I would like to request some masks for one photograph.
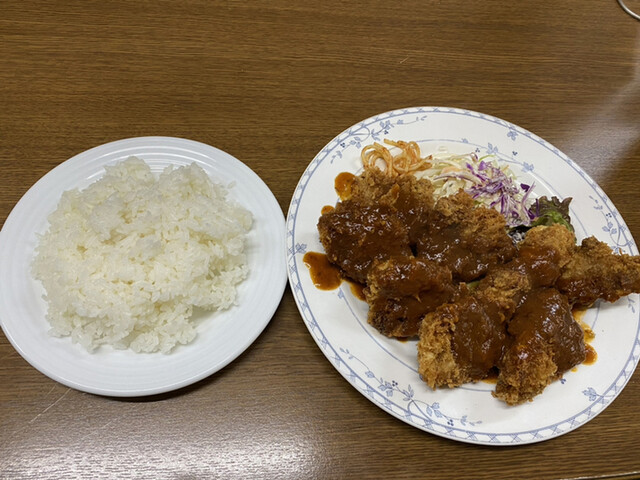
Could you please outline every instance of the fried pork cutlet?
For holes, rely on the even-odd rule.
[[[576,250],[574,234],[562,225],[556,224],[549,226],[541,226],[535,227],[528,231],[524,239],[519,246],[516,261],[524,267],[532,281],[532,285],[537,287],[552,286],[557,280],[563,267],[569,263]]]
[[[493,308],[467,292],[462,294],[455,302],[441,305],[433,312],[427,314],[420,326],[420,335],[418,346],[419,372],[422,378],[431,388],[445,387],[456,387],[468,382],[477,381],[486,377],[500,360],[504,347],[506,335],[506,324],[490,313]]]
[[[355,176],[352,180],[347,198],[342,197],[343,201],[349,199],[362,204],[374,204],[378,202],[380,198],[388,192],[396,183],[394,179],[386,175],[381,171],[377,169],[367,169],[360,176]]]
[[[593,237],[585,238],[563,270],[556,284],[557,288],[568,297],[571,303],[580,306],[589,306],[599,299],[613,302],[631,293],[640,291],[640,257],[614,253],[609,246]]]
[[[393,179],[377,169],[367,169],[361,175],[355,178],[351,187],[351,199],[357,202],[370,205],[377,204],[389,206],[394,209],[400,219],[407,227],[412,245],[422,233],[429,220],[434,207],[433,187],[430,181],[426,179],[418,179],[412,175],[401,175]]]
[[[338,266],[346,277],[364,284],[370,267],[377,261],[383,261],[393,255],[407,256],[412,255],[411,247],[415,238],[427,223],[434,204],[432,184],[427,180],[418,180],[412,175],[403,175],[392,179],[377,170],[367,170],[360,176],[354,178],[347,199],[338,203],[333,210],[323,214],[320,218],[318,224],[320,239],[330,262]]]
[[[320,237],[329,261],[340,268],[344,276],[366,285],[364,291],[369,307],[369,323],[386,336],[405,337],[419,333],[418,351],[419,373],[431,388],[452,387],[483,378],[498,370],[498,381],[494,395],[509,404],[518,404],[530,400],[565,372],[585,359],[584,333],[571,314],[572,305],[588,306],[599,298],[611,301],[640,290],[640,258],[614,254],[607,245],[591,237],[576,247],[574,234],[563,226],[536,227],[528,231],[524,240],[516,247],[506,232],[506,221],[496,210],[475,205],[471,197],[463,192],[434,201],[432,183],[406,174],[392,178],[370,168],[350,183],[348,192],[333,210],[322,215],[318,223]],[[476,288],[469,288],[463,283],[478,280]]]
[[[640,290],[640,257],[616,254],[605,244],[592,237],[585,239],[579,247],[575,245],[575,236],[561,225],[532,228],[519,246],[518,255],[508,264],[492,269],[479,283],[474,291],[427,314],[421,323],[418,347],[419,373],[430,387],[455,386],[482,378],[495,368],[499,373],[494,396],[511,405],[521,404],[532,399],[571,368],[583,362],[586,355],[584,332],[572,315],[572,305],[586,306],[601,298],[610,301]]]
[[[344,276],[362,284],[366,282],[368,272],[375,261],[385,260],[392,255],[411,255],[411,251],[407,227],[399,218],[395,210],[387,205],[367,205],[351,200],[346,200],[338,203],[333,210],[321,216],[318,223],[318,229],[321,241],[330,262],[338,266]]]
[[[391,337],[410,337],[418,335],[420,323],[425,314],[434,310],[440,305],[452,300],[455,292],[450,270],[433,262],[409,256],[394,256],[373,266],[369,272],[364,293],[369,307],[368,322],[384,335]]]
[[[494,396],[511,405],[519,404],[527,401],[542,392],[547,385],[561,377],[563,373],[585,360],[586,354],[583,330],[573,317],[570,303],[566,297],[552,287],[529,291],[508,324],[508,345],[498,364],[499,374]]]
[[[388,204],[394,207],[407,227],[411,244],[415,244],[417,240],[423,233],[431,221],[431,216],[434,209],[434,205],[433,188],[431,182],[425,179],[418,180],[412,175],[403,175],[396,178],[396,183],[380,200],[381,204]]]
[[[441,198],[436,202],[430,223],[418,239],[416,247],[416,255],[436,262],[451,269],[454,280],[469,282],[486,274],[494,266],[505,263],[515,256],[516,248],[506,229],[506,222],[503,216],[495,210],[481,206],[475,206],[472,197],[460,190],[456,195]]]
[[[501,316],[501,320],[508,320],[514,312],[524,295],[530,290],[537,287],[546,287],[554,285],[560,274],[561,270],[570,260],[575,249],[575,238],[572,232],[557,224],[550,226],[539,226],[529,230],[524,240],[520,243],[517,255],[511,262],[493,269],[480,281],[474,294],[486,304],[494,305],[495,314]]]
[[[573,234],[561,226],[555,225],[550,227],[536,227],[530,230],[522,244],[517,257],[507,264],[493,270],[480,281],[476,289],[426,315],[421,324],[418,346],[419,371],[424,381],[433,388],[444,386],[452,387],[484,378],[501,365],[503,355],[513,342],[514,333],[510,331],[510,321],[527,295],[535,288],[553,285],[560,273],[560,267],[569,261],[573,243]],[[532,361],[529,374],[550,379],[557,374],[559,365],[550,369],[548,362]],[[538,313],[542,316],[535,325],[544,327],[565,321],[562,312],[540,309]],[[539,343],[530,344],[531,358],[538,359],[536,352],[543,354],[552,348],[548,343],[556,340],[551,336],[542,336]],[[529,388],[523,384],[524,390],[519,398],[526,399]],[[515,398],[517,392],[510,391],[509,398]],[[528,321],[535,315],[529,314]]]

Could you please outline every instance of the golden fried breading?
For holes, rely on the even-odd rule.
[[[456,195],[440,198],[436,203],[430,224],[418,239],[416,249],[416,256],[430,259],[450,268],[455,279],[463,281],[472,281],[482,276],[494,266],[508,262],[516,253],[516,247],[506,231],[506,222],[503,216],[495,210],[481,206],[475,206],[473,199],[461,190]]]
[[[575,238],[573,233],[559,223],[549,226],[537,226],[528,231],[524,239],[520,244],[517,258],[525,267],[533,286],[550,286],[554,284],[560,275],[561,270],[571,259],[576,251]]]
[[[640,291],[640,257],[614,253],[609,246],[593,237],[589,237],[583,240],[580,246],[563,269],[561,275],[556,284],[557,288],[568,297],[571,303],[581,306],[589,306],[598,299],[602,299],[613,302],[624,296]]]
[[[554,288],[534,289],[527,294],[509,322],[508,329],[510,343],[498,363],[499,375],[494,395],[512,406],[528,401],[543,391],[545,387],[558,378],[566,371],[585,360],[586,353],[583,330],[573,317],[568,299]]]
[[[354,178],[351,188],[350,200],[369,205],[377,204],[389,206],[394,210],[408,229],[410,240],[413,244],[429,222],[434,206],[433,187],[430,181],[426,179],[418,179],[412,175],[402,175],[392,178],[386,175],[377,169],[366,169],[362,175]]]
[[[423,233],[430,223],[434,207],[433,187],[430,181],[423,179],[417,179],[412,175],[402,175],[397,177],[395,185],[383,196],[379,199],[381,204],[387,204],[394,207],[407,227],[409,234],[410,241],[413,245]]]
[[[339,267],[343,275],[365,285],[364,292],[369,307],[368,322],[383,334],[392,337],[408,337],[419,333],[418,350],[419,374],[431,388],[455,387],[467,382],[479,380],[496,371],[500,372],[494,396],[513,406],[530,400],[585,357],[584,333],[571,314],[572,305],[589,305],[599,298],[611,301],[640,289],[640,257],[614,254],[609,247],[593,238],[585,239],[580,247],[576,246],[574,234],[562,225],[541,226],[530,229],[517,247],[507,233],[506,220],[496,210],[476,205],[472,197],[462,191],[434,202],[432,183],[410,175],[388,176],[375,169],[368,169],[359,177],[342,176],[348,187],[335,209],[322,215],[318,223],[320,237],[329,261]],[[473,281],[474,288],[464,284]]]
[[[371,205],[377,203],[381,197],[387,193],[396,183],[394,179],[386,175],[381,171],[377,169],[364,170],[362,174],[353,178],[350,189],[350,195],[349,199],[358,203]]]
[[[561,226],[531,228],[522,244],[517,257],[505,265],[495,267],[480,281],[475,289],[426,315],[421,326],[418,347],[419,371],[425,381],[433,388],[441,386],[453,386],[483,378],[495,368],[500,369],[499,386],[495,396],[511,404],[520,403],[538,394],[555,378],[584,359],[584,337],[581,329],[571,315],[571,308],[565,296],[550,288],[539,289],[538,286],[550,287],[560,275],[560,265],[566,265],[574,251],[573,234]]]
[[[350,200],[346,200],[337,204],[335,208],[321,216],[318,223],[318,229],[321,241],[330,262],[338,266],[346,277],[364,284],[370,267],[376,260],[384,260],[392,255],[411,255],[407,228],[391,207],[384,205],[366,205]]]
[[[418,371],[422,379],[433,389],[445,386],[452,388],[463,384],[471,380],[463,365],[458,363],[451,339],[457,322],[459,307],[455,304],[441,305],[437,310],[426,315],[420,327],[419,340],[417,347],[418,355]]]
[[[506,324],[498,320],[491,312],[492,306],[483,305],[478,299],[469,294],[462,294],[458,300],[452,303],[442,305],[433,312],[427,314],[421,323],[418,347],[419,372],[425,382],[432,388],[443,387],[455,387],[467,382],[480,380],[487,377],[500,359],[504,347],[506,335]]]
[[[524,294],[531,289],[532,285],[531,280],[525,269],[514,268],[516,262],[511,262],[505,266],[498,267],[490,271],[485,278],[480,281],[477,287],[474,291],[474,295],[482,301],[486,305],[494,305],[494,314],[499,316],[500,321],[508,320],[512,316]]]
[[[521,254],[523,250],[531,249],[538,252],[545,250],[552,252],[556,260],[562,267],[570,260],[576,249],[574,234],[561,224],[555,224],[550,226],[537,226],[528,230],[524,238],[518,247]]]
[[[496,306],[496,314],[501,315],[503,320],[509,318],[515,311],[523,296],[534,287],[552,286],[560,275],[561,267],[567,264],[575,250],[575,243],[573,234],[563,226],[559,225],[535,227],[528,231],[524,240],[520,243],[517,255],[511,262],[493,269],[480,281],[474,294],[486,304],[492,304]]]
[[[527,346],[520,344],[516,344],[505,353],[504,361],[510,367],[500,371],[498,384],[492,395],[510,405],[517,405],[533,399],[537,395],[541,393],[551,382],[557,374],[557,365],[554,363],[550,345],[546,343],[540,342],[534,346]],[[535,355],[530,355],[531,348],[535,350]]]
[[[455,288],[452,282],[451,273],[448,269],[430,261],[409,256],[393,256],[386,260],[378,263],[370,269],[367,279],[367,286],[364,290],[366,300],[369,305],[368,322],[384,335],[391,337],[412,337],[418,334],[420,324],[425,314],[436,309],[440,305],[453,299]]]

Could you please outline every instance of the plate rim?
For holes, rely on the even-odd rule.
[[[553,154],[561,158],[594,189],[609,209],[617,210],[606,194],[592,178],[577,164],[559,149],[537,135],[517,125],[492,115],[455,107],[429,106],[409,107],[391,110],[364,119],[339,133],[320,150],[306,168],[295,188],[287,213],[287,258],[289,282],[299,311],[310,334],[326,358],[351,386],[381,409],[402,421],[426,432],[452,440],[467,443],[494,446],[510,446],[528,444],[550,440],[574,430],[596,417],[610,405],[624,388],[633,375],[638,363],[637,357],[634,364],[634,347],[620,372],[605,393],[614,390],[613,398],[592,402],[583,410],[560,422],[525,431],[502,433],[469,432],[462,429],[456,429],[467,433],[467,437],[463,438],[417,424],[387,406],[388,399],[376,400],[373,395],[384,397],[365,381],[360,379],[368,387],[366,392],[355,384],[354,375],[359,378],[327,338],[317,321],[305,296],[303,287],[300,281],[300,271],[296,262],[295,223],[304,188],[311,178],[315,170],[322,162],[327,160],[327,156],[334,147],[374,122],[380,122],[394,115],[424,113],[458,114],[492,122],[508,129],[516,134],[522,134],[547,149]],[[636,244],[619,212],[617,219],[620,226],[625,228],[628,235],[627,245],[632,251],[637,252]],[[487,441],[479,441],[474,434],[492,438]],[[640,336],[640,322],[636,332],[636,347]],[[533,434],[533,438],[523,439],[518,435]],[[551,435],[539,433],[545,430],[552,430]],[[560,430],[559,426],[569,423],[569,427]],[[314,333],[316,329],[320,330],[322,338]],[[343,371],[341,366],[348,368],[350,373]],[[330,346],[333,357],[326,351]],[[622,377],[624,377],[621,385],[617,385]],[[627,372],[630,363],[633,367]],[[602,406],[595,411],[597,404]],[[575,420],[586,415],[585,419]]]
[[[131,387],[128,381],[117,387],[102,387],[68,378],[46,365],[35,363],[22,344],[15,339],[14,331],[0,315],[0,327],[8,341],[27,363],[44,375],[57,382],[79,391],[103,396],[129,398],[149,396],[175,391],[198,382],[222,370],[246,351],[262,333],[269,324],[282,300],[287,284],[285,257],[281,252],[280,246],[285,237],[285,219],[284,214],[274,194],[265,182],[246,164],[230,154],[216,147],[197,141],[179,137],[157,136],[143,136],[119,139],[96,146],[78,153],[52,168],[34,183],[13,206],[0,231],[0,246],[4,246],[10,231],[16,221],[20,219],[26,204],[32,197],[37,196],[40,190],[59,175],[83,160],[99,164],[98,172],[90,175],[101,177],[104,172],[104,166],[116,161],[100,160],[105,157],[130,149],[151,149],[185,151],[209,158],[211,167],[220,162],[233,162],[235,168],[254,182],[264,195],[263,200],[267,206],[269,222],[265,227],[274,232],[277,236],[267,255],[281,258],[282,262],[276,262],[277,270],[272,271],[271,282],[274,295],[265,298],[260,321],[254,321],[252,330],[243,342],[238,342],[234,350],[218,358],[213,357],[212,366],[195,373],[184,373],[178,377],[156,382],[157,384],[140,389]],[[5,314],[4,298],[0,298],[0,313]],[[70,342],[68,348],[83,348]],[[62,187],[62,191],[76,187]],[[187,349],[193,345],[180,346]],[[220,181],[213,177],[212,181]]]

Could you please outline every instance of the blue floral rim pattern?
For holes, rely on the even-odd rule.
[[[416,398],[413,387],[378,375],[354,352],[328,340],[318,319],[309,304],[300,276],[308,273],[300,260],[307,250],[307,245],[297,239],[298,214],[300,203],[315,172],[325,162],[333,163],[342,159],[344,150],[349,147],[361,148],[372,141],[381,141],[393,133],[394,128],[413,122],[423,122],[428,118],[457,116],[471,118],[499,127],[506,138],[514,142],[514,148],[504,152],[490,142],[483,144],[474,143],[465,138],[411,138],[419,143],[440,142],[454,142],[466,144],[474,151],[498,155],[501,160],[518,165],[523,172],[535,171],[535,165],[519,159],[515,141],[521,136],[541,146],[570,168],[588,184],[591,190],[588,197],[593,203],[592,208],[602,216],[602,230],[608,237],[608,243],[617,251],[637,255],[637,248],[623,220],[602,189],[576,164],[562,152],[536,135],[516,125],[492,116],[463,109],[439,107],[416,107],[387,112],[367,119],[346,130],[329,142],[313,160],[303,174],[292,197],[287,219],[286,253],[290,285],[303,320],[320,349],[337,370],[359,391],[375,404],[392,415],[422,430],[451,439],[472,443],[491,445],[517,445],[551,439],[575,429],[601,413],[619,394],[632,376],[640,357],[640,318],[636,309],[637,295],[628,296],[628,308],[636,322],[635,341],[623,368],[606,389],[599,393],[592,386],[581,392],[590,402],[587,407],[561,421],[522,431],[488,433],[477,428],[483,421],[463,416],[449,416],[440,403],[428,403]],[[338,295],[350,309],[349,303],[342,291]],[[586,231],[585,227],[574,217],[579,227]]]

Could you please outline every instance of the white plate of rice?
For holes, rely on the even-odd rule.
[[[268,324],[281,300],[286,283],[284,251],[284,217],[278,202],[264,182],[246,165],[223,151],[195,141],[165,137],[140,137],[112,142],[81,153],[56,167],[36,183],[15,206],[0,232],[0,319],[3,331],[16,350],[34,367],[51,378],[74,389],[96,394],[125,397],[150,395],[171,391],[194,383],[222,369],[248,348]],[[196,306],[173,334],[165,328],[154,337],[171,338],[169,344],[143,335],[135,342],[123,334],[105,335],[104,330],[113,327],[114,321],[103,323],[100,315],[117,311],[117,301],[107,309],[103,297],[97,302],[80,302],[74,296],[93,296],[96,289],[66,295],[84,282],[64,278],[77,269],[55,269],[55,250],[39,261],[38,279],[34,278],[34,262],[50,229],[51,214],[56,210],[65,192],[76,191],[82,193],[108,175],[107,171],[117,171],[132,156],[144,162],[156,180],[169,172],[181,171],[197,180],[203,171],[214,186],[202,187],[232,206],[230,228],[238,230],[233,224],[243,223],[241,261],[237,261],[214,282],[205,283],[197,270],[207,256],[203,244],[220,248],[215,239],[205,238],[200,245],[188,239],[173,254],[162,257],[164,265],[154,265],[154,277],[166,278],[164,287],[153,290],[139,272],[129,269],[118,274],[153,298],[172,297],[154,311],[142,302],[137,310],[126,310],[115,323],[125,323],[131,312],[147,309],[142,321],[152,330],[174,298],[181,295]],[[53,309],[66,315],[64,302],[54,300],[62,297],[74,307],[74,314],[53,329],[50,320]],[[150,235],[128,248],[138,256],[150,256],[155,248]],[[228,288],[209,310],[199,308],[208,289],[218,289]],[[174,224],[173,212],[166,208],[157,211],[148,199],[140,208],[150,215],[157,214]],[[196,209],[182,229],[176,227],[175,236],[181,238],[202,215]],[[87,327],[77,328],[83,315],[99,319],[91,324],[94,339],[86,339]],[[145,176],[139,165],[128,172],[119,171],[129,181],[124,198],[133,186],[129,174]],[[110,215],[119,209],[111,205],[100,221],[100,228],[109,230]],[[55,274],[45,291],[41,277],[46,277],[48,263]],[[168,269],[195,271],[192,275],[162,275]],[[238,241],[228,231],[219,242]],[[70,212],[82,209],[83,201],[76,202]],[[76,255],[66,253],[64,262],[73,262]],[[201,198],[203,191],[193,191],[190,198]],[[174,187],[173,195],[179,195],[186,187]],[[111,269],[96,268],[108,277]],[[64,285],[53,295],[55,282]],[[221,258],[236,251],[235,247],[225,251]],[[115,291],[109,294],[116,300],[122,296]],[[183,254],[184,249],[193,249],[194,255]],[[174,231],[164,228],[163,237]],[[165,326],[172,323],[164,319]]]

